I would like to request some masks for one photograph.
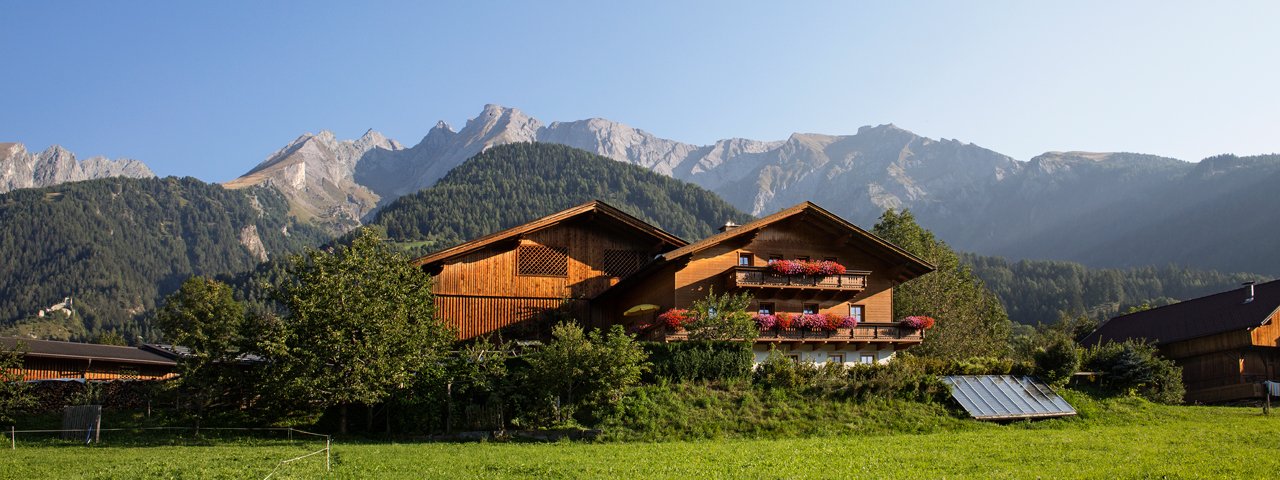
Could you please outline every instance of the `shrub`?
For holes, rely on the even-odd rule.
[[[808,385],[816,372],[813,364],[809,362],[797,362],[773,349],[772,348],[766,360],[756,367],[754,374],[754,380],[756,384],[767,389],[790,389]]]
[[[704,380],[728,380],[750,378],[754,359],[750,343],[727,341],[688,341],[682,342],[660,343],[656,342],[641,344],[649,356],[652,377],[673,381]]]
[[[1061,334],[1052,336],[1046,346],[1037,350],[1034,354],[1035,371],[1041,378],[1053,385],[1064,385],[1078,369],[1080,365],[1080,352],[1073,339]]]
[[[1117,394],[1137,395],[1158,403],[1175,404],[1181,402],[1185,391],[1181,376],[1181,369],[1172,361],[1161,357],[1155,346],[1142,342],[1130,340],[1123,342],[1110,342],[1093,346],[1084,352],[1083,364],[1085,369],[1101,373],[1100,386]]]
[[[688,325],[691,340],[731,340],[750,341],[755,339],[760,333],[757,323],[747,309],[751,301],[751,296],[747,293],[716,295],[713,290],[703,299],[695,301],[690,310],[694,321]]]
[[[562,323],[553,328],[553,340],[543,348],[524,357],[528,364],[524,380],[524,389],[533,399],[533,405],[525,413],[528,424],[536,426],[567,423],[575,420],[589,423],[598,418],[632,386],[638,383],[643,373],[647,368],[645,351],[618,324],[604,334],[597,330],[586,334],[577,323]]]

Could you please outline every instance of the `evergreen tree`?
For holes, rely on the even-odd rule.
[[[909,211],[897,212],[891,209],[883,214],[874,228],[874,233],[934,265],[935,271],[896,287],[894,291],[894,313],[899,318],[914,315],[930,316],[936,319],[937,325],[927,333],[925,341],[911,351],[918,355],[947,359],[961,359],[977,356],[1000,357],[1007,352],[1010,333],[1010,321],[998,300],[959,258],[953,250],[929,231],[919,226]]]

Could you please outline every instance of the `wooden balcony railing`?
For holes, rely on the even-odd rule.
[[[869,271],[849,271],[844,274],[832,275],[792,275],[780,274],[772,271],[767,267],[735,266],[730,273],[734,286],[741,288],[795,288],[861,291],[866,289]]]
[[[851,329],[838,329],[834,331],[813,331],[806,329],[773,329],[761,332],[756,341],[771,342],[857,342],[880,343],[901,343],[912,344],[922,342],[924,336],[921,330],[906,328],[893,324],[860,324]],[[688,340],[688,332],[671,332],[666,335],[666,341]]]

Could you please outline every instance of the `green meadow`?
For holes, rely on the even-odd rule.
[[[1280,466],[1280,414],[1264,416],[1259,408],[1165,406],[1134,399],[1096,401],[1072,394],[1081,416],[1069,419],[993,424],[966,420],[942,423],[929,433],[846,434],[785,439],[720,439],[668,442],[450,443],[337,439],[332,446],[332,471],[326,474],[323,453],[281,466],[280,461],[322,449],[324,442],[251,439],[207,440],[197,444],[161,440],[114,447],[109,438],[94,447],[19,437],[18,449],[0,453],[0,477],[9,478],[260,478],[448,478],[1064,478],[1274,478]]]

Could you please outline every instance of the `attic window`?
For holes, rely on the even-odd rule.
[[[567,277],[568,271],[567,249],[537,245],[522,245],[517,248],[517,275],[528,276],[542,276]]]
[[[644,264],[646,257],[643,253],[634,251],[609,249],[604,251],[603,264],[603,270],[608,276],[621,278],[628,276],[635,272]]]

